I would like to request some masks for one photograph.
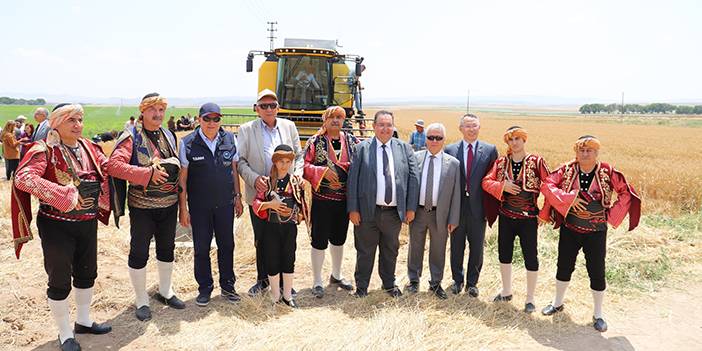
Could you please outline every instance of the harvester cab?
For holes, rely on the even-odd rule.
[[[253,72],[254,56],[264,56],[265,60],[258,69],[258,91],[269,89],[277,93],[280,110],[277,117],[289,119],[295,123],[302,140],[306,140],[322,126],[322,114],[326,108],[336,105],[341,106],[347,114],[346,130],[360,137],[372,136],[372,129],[366,129],[366,120],[362,108],[360,77],[364,68],[362,64],[364,58],[357,55],[339,54],[337,41],[329,40],[301,39],[285,39],[283,47],[267,51],[250,51],[247,58],[246,67],[247,72]]]

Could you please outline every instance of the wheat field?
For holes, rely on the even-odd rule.
[[[530,131],[528,150],[543,155],[552,168],[573,157],[572,142],[581,134],[594,134],[602,140],[601,159],[612,163],[624,172],[643,198],[645,215],[639,228],[630,233],[621,228],[610,231],[607,263],[608,291],[604,308],[611,331],[600,335],[590,327],[591,299],[582,254],[566,298],[566,312],[552,318],[522,313],[525,285],[523,261],[517,248],[514,255],[514,301],[496,304],[491,299],[500,287],[496,245],[496,227],[487,230],[484,267],[479,285],[482,294],[476,300],[463,294],[441,302],[427,292],[427,263],[419,294],[392,299],[379,290],[380,282],[374,271],[368,298],[357,300],[342,291],[328,290],[324,299],[316,299],[310,294],[311,282],[309,241],[303,228],[299,229],[295,284],[302,308],[296,311],[270,303],[268,297],[244,298],[239,304],[228,304],[214,295],[209,307],[199,308],[193,303],[198,289],[193,277],[191,249],[177,248],[174,281],[176,293],[189,305],[185,311],[174,311],[151,300],[154,318],[145,324],[134,318],[133,295],[126,268],[130,229],[100,226],[98,254],[99,271],[93,303],[93,315],[97,321],[111,321],[114,331],[104,336],[77,336],[84,348],[94,350],[195,350],[244,349],[416,350],[463,349],[508,350],[516,349],[607,350],[661,349],[702,349],[698,317],[702,309],[691,302],[695,288],[702,288],[700,212],[702,167],[690,161],[702,152],[702,145],[696,141],[698,128],[669,124],[625,122],[612,118],[597,120],[568,116],[536,115],[511,115],[494,112],[478,113],[482,119],[481,139],[496,144],[502,153],[505,148],[500,135],[510,125],[521,125]],[[22,260],[15,260],[11,242],[9,202],[3,201],[0,207],[0,233],[5,239],[0,244],[0,349],[56,349],[56,331],[46,301],[46,280],[38,237],[24,247]],[[244,294],[255,278],[255,254],[251,228],[246,214],[236,221],[235,269],[237,290]],[[539,244],[540,274],[536,293],[537,309],[547,304],[553,296],[557,235],[552,229],[541,227]],[[427,123],[442,122],[447,126],[449,140],[458,140],[458,110],[395,109],[397,126],[403,139],[413,128],[414,119],[423,118]],[[406,285],[407,227],[403,227],[396,274],[398,286]],[[342,273],[352,278],[355,258],[352,228],[346,243]],[[147,267],[150,293],[156,290],[156,269],[152,258]],[[658,320],[657,334],[646,332],[651,318]],[[9,197],[9,184],[3,180],[0,185],[3,200]],[[450,268],[445,267],[444,287],[450,285]],[[327,255],[323,273],[329,275],[330,259]],[[216,282],[216,252],[211,251]],[[657,306],[653,312],[641,308],[648,305]]]

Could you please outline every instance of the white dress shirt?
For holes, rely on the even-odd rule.
[[[394,162],[393,155],[389,139],[386,145],[385,143],[387,152],[389,164],[390,176],[392,183],[393,194],[391,204],[385,204],[385,180],[383,172],[383,152],[382,143],[376,138],[377,149],[376,150],[376,174],[377,182],[376,205],[387,206],[397,206],[396,195],[396,187],[394,169]]]
[[[435,156],[433,164],[434,171],[433,175],[432,194],[432,206],[434,207],[438,204],[439,186],[440,182],[442,165],[443,161],[443,151],[439,151]],[[433,155],[427,151],[426,156],[423,162],[422,177],[420,185],[420,190],[419,205],[425,206],[426,190],[427,177],[429,168],[430,158]]]
[[[264,162],[265,166],[265,175],[271,174],[270,173],[273,165],[272,160],[272,156],[276,147],[282,143],[282,137],[276,121],[276,125],[272,128],[268,127],[267,123],[264,123],[262,119],[259,119],[261,126],[263,141]]]

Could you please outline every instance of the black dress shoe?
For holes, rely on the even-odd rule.
[[[397,286],[393,286],[393,287],[385,289],[386,293],[388,293],[391,297],[396,298],[403,296],[401,291]]]
[[[255,284],[248,290],[248,294],[250,297],[254,297],[260,294],[265,291],[266,288],[267,290],[268,284],[263,282],[264,281],[260,281]]]
[[[559,312],[563,311],[564,307],[564,305],[558,306],[559,307],[554,307],[553,304],[550,304],[548,305],[541,310],[542,314],[546,316],[550,316],[558,312]]]
[[[526,303],[524,308],[524,312],[528,313],[532,313],[535,312],[535,305],[532,303]]]
[[[155,299],[164,304],[172,308],[177,309],[185,309],[186,307],[185,303],[181,300],[175,295],[174,294],[171,298],[167,299],[159,293],[155,294]]]
[[[330,285],[335,285],[344,290],[349,291],[353,290],[353,286],[350,282],[345,279],[337,279],[332,276],[334,275],[330,275],[329,282]]]
[[[498,293],[493,300],[493,302],[508,302],[512,300],[513,296],[514,295],[502,296],[502,295]]]
[[[74,323],[74,333],[79,334],[93,334],[100,335],[109,333],[113,329],[110,325],[106,323],[99,323],[93,322],[91,326],[87,327],[77,323]]]
[[[476,298],[479,296],[479,291],[477,287],[475,286],[470,286],[466,288],[467,293],[468,291],[469,296]]]
[[[606,332],[608,328],[607,323],[601,318],[595,318],[593,315],[593,325],[594,329],[600,332]]]
[[[152,317],[151,311],[149,306],[145,305],[138,308],[137,308],[135,313],[138,320],[143,321],[147,321],[151,319]]]
[[[451,292],[455,295],[459,295],[463,288],[463,284],[461,283],[454,282],[451,286]]]
[[[220,289],[220,294],[227,302],[232,303],[236,303],[241,301],[241,296],[237,293],[235,289],[233,289],[230,291],[224,289]]]
[[[430,286],[429,289],[431,291],[440,299],[447,299],[448,297],[446,293],[443,288],[439,285],[434,285],[436,286]]]
[[[406,286],[406,290],[410,293],[417,293],[419,290],[419,282],[414,281],[410,281],[408,285]]]
[[[289,299],[291,300],[286,300],[285,298],[281,298],[282,302],[288,306],[295,309],[299,307],[299,306],[296,302],[294,298]]]
[[[211,295],[207,293],[199,293],[197,297],[196,298],[195,302],[197,306],[204,307],[208,305],[211,299]]]
[[[317,298],[323,298],[324,294],[324,288],[321,286],[314,286],[312,290],[312,295]]]
[[[357,288],[355,292],[353,294],[354,297],[359,298],[364,298],[368,296],[368,293],[366,289]]]
[[[76,338],[70,338],[66,339],[62,344],[60,341],[60,337],[59,339],[60,349],[63,351],[81,351],[81,347],[79,343],[74,339]]]

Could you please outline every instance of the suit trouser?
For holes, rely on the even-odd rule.
[[[379,248],[379,255],[378,270],[382,283],[384,289],[391,289],[395,284],[395,270],[399,247],[399,234],[402,223],[396,208],[383,208],[376,206],[373,219],[362,219],[360,225],[354,228],[355,247],[357,252],[357,257],[355,271],[355,279],[358,290],[367,290],[372,272],[375,259],[376,248]]]
[[[417,209],[414,221],[410,225],[409,233],[408,276],[410,281],[415,282],[419,282],[422,272],[424,252],[427,230],[430,232],[429,253],[429,268],[431,277],[429,282],[431,286],[436,286],[442,282],[445,264],[445,257],[448,234],[446,226],[437,224],[436,215],[436,210],[428,211],[421,207]]]
[[[254,234],[254,243],[256,251],[256,257],[257,279],[259,282],[263,282],[267,287],[268,277],[265,262],[264,238],[266,227],[266,221],[259,218],[255,213],[252,206],[249,206],[249,213]]]
[[[450,258],[453,281],[460,284],[464,283],[464,275],[463,264],[466,241],[467,239],[469,246],[469,255],[467,267],[466,278],[468,286],[476,286],[478,281],[483,262],[483,254],[486,224],[485,219],[477,219],[473,216],[468,198],[464,196],[461,206],[461,214],[460,223],[458,227],[451,236]]]
[[[207,294],[211,293],[213,289],[213,281],[210,258],[211,241],[214,234],[217,245],[217,254],[219,273],[219,283],[221,289],[230,292],[234,290],[235,277],[233,269],[234,241],[233,225],[234,217],[234,206],[230,205],[209,209],[199,209],[190,207],[191,224],[192,228],[194,251],[194,273],[199,292]]]

